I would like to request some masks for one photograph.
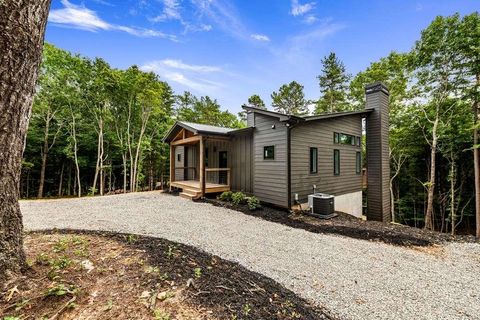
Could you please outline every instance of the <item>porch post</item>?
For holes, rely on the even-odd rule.
[[[200,178],[201,196],[203,197],[205,193],[205,183],[206,178],[205,173],[206,175],[205,168],[205,155],[204,138],[203,135],[200,139]]]
[[[175,145],[174,147],[171,143],[170,146],[170,179],[169,190],[171,193],[172,189],[172,182],[176,181],[175,180]]]

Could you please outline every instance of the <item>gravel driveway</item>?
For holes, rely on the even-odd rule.
[[[234,211],[204,203],[198,203],[157,192],[141,193],[91,198],[57,200],[20,201],[26,230],[65,228],[117,231],[155,236],[195,246],[225,259],[236,261],[248,268],[272,278],[303,297],[314,301],[342,319],[480,319],[480,245],[473,243],[449,243],[441,250],[434,250],[435,254],[400,247],[331,235],[316,234],[259,219]]]

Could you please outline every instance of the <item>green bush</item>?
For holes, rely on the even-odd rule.
[[[224,201],[231,201],[232,199],[233,192],[231,191],[226,191],[222,193],[218,198],[219,200]]]
[[[233,204],[237,205],[241,204],[245,202],[246,198],[245,194],[241,192],[236,192],[232,194],[232,200]]]
[[[257,197],[253,196],[249,197],[248,196],[247,203],[249,210],[253,211],[261,207],[260,202],[260,201]]]

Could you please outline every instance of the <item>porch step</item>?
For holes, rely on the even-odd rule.
[[[181,197],[191,200],[193,199],[197,199],[200,195],[200,192],[194,191],[196,190],[187,189],[183,189],[183,190],[180,194]]]

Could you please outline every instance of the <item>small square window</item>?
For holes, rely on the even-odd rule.
[[[336,149],[334,151],[334,175],[340,175],[340,150]]]
[[[313,148],[310,148],[310,163],[309,161],[310,167],[310,173],[317,173],[318,171],[318,150],[319,149],[311,147]]]
[[[274,158],[274,146],[264,146],[264,155],[263,153],[264,160],[273,160]]]

